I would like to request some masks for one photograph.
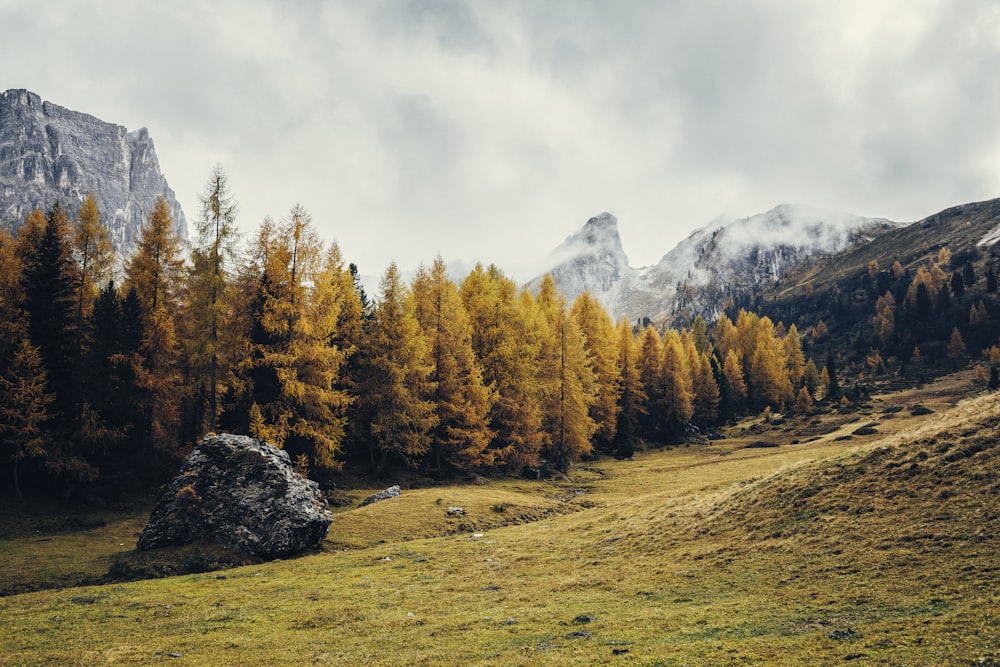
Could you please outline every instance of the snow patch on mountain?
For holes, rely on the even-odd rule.
[[[762,214],[726,222],[716,222],[697,230],[668,253],[655,265],[643,268],[629,267],[618,232],[617,219],[606,212],[589,220],[581,231],[571,236],[549,256],[549,271],[570,301],[586,290],[596,297],[613,317],[633,321],[646,317],[654,321],[685,322],[698,313],[709,319],[716,317],[730,297],[734,299],[775,283],[794,265],[813,257],[830,256],[858,243],[864,243],[901,224],[884,220],[802,206],[782,205]],[[528,283],[528,289],[536,289],[542,280],[538,277]]]

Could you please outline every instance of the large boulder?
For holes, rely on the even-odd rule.
[[[316,483],[302,477],[293,470],[287,453],[265,442],[244,436],[222,434],[206,436],[192,453],[178,475],[172,480],[159,500],[138,542],[138,548],[143,550],[172,545],[184,545],[205,538],[239,549],[245,553],[266,558],[288,556],[319,544],[327,533],[332,517]]]

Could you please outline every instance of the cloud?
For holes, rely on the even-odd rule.
[[[393,0],[281,3],[265,0],[145,4],[51,0],[41,9],[26,0],[13,0],[0,9],[6,39],[0,45],[0,62],[10,87],[27,87],[53,102],[130,127],[148,126],[167,176],[190,217],[214,163],[221,160],[241,204],[241,225],[250,232],[267,213],[279,218],[297,201],[307,208],[326,239],[337,239],[347,257],[367,273],[380,273],[393,258],[405,269],[441,254],[450,261],[523,264],[542,256],[600,211],[615,211],[627,253],[634,264],[652,264],[692,229],[724,214],[745,217],[783,203],[804,203],[869,215],[911,220],[957,202],[996,196],[1000,169],[1000,83],[1000,12],[987,0],[960,3],[846,0],[832,5],[769,0],[741,3],[702,1],[670,2]]]

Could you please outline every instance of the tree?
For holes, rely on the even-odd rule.
[[[957,360],[963,358],[966,353],[966,346],[958,328],[954,327],[949,340],[949,355],[952,359]]]
[[[706,427],[715,422],[718,417],[718,410],[721,398],[719,386],[716,380],[708,354],[694,350],[694,358],[690,360],[690,365],[692,381],[693,401],[692,420],[701,427]]]
[[[434,468],[441,474],[444,461],[456,469],[465,470],[488,467],[494,462],[489,447],[494,435],[489,426],[488,415],[495,398],[494,388],[485,384],[472,347],[472,329],[455,285],[448,277],[445,263],[440,256],[434,261],[430,272],[419,272],[412,289],[417,296],[417,318],[430,346],[432,366],[433,399],[438,421],[433,432],[431,448]]]
[[[81,325],[100,288],[110,277],[109,273],[114,263],[114,251],[111,241],[110,233],[101,221],[98,206],[92,193],[87,193],[79,210],[73,232],[73,253],[79,268],[79,279],[77,289],[77,326]]]
[[[840,396],[840,388],[837,376],[835,361],[831,353],[827,358],[824,370],[826,371],[827,375],[825,397],[835,399]]]
[[[873,325],[876,333],[883,345],[887,343],[894,330],[895,322],[895,318],[896,302],[891,292],[887,291],[884,295],[878,298],[876,302],[876,314],[873,320]]]
[[[163,198],[159,197],[140,235],[135,252],[126,266],[125,292],[134,291],[140,309],[144,336],[138,362],[135,366],[137,383],[141,390],[146,422],[144,428],[146,440],[153,448],[168,452],[175,450],[178,444],[179,410],[184,391],[179,370],[179,346],[177,336],[177,326],[180,310],[180,290],[183,267],[181,240],[176,233],[169,206]]]
[[[48,407],[54,402],[54,396],[46,391],[46,374],[39,349],[23,338],[5,373],[0,376],[0,442],[13,464],[13,480],[15,492],[19,498],[23,497],[19,476],[19,462],[24,459],[46,457],[51,440],[48,424],[52,416]]]
[[[484,384],[495,388],[495,400],[489,413],[489,425],[495,436],[490,446],[494,467],[514,472],[526,468],[538,468],[542,446],[542,419],[536,371],[540,343],[537,330],[531,323],[531,311],[519,297],[517,285],[493,265],[486,270],[478,264],[461,284],[460,293],[472,329],[472,346],[482,372]]]
[[[565,472],[571,463],[590,453],[592,447],[591,438],[596,427],[588,411],[596,400],[594,375],[579,327],[566,310],[564,298],[557,292],[552,274],[546,274],[538,294],[539,324],[542,328],[539,367],[539,380],[542,385],[543,407],[543,426],[546,436],[546,451],[557,470]]]
[[[720,405],[723,418],[728,420],[744,411],[748,394],[741,365],[736,350],[731,348],[723,360],[720,387]]]
[[[219,409],[218,400],[220,377],[220,354],[224,352],[220,342],[220,328],[234,319],[227,318],[225,310],[230,282],[230,268],[235,260],[237,236],[236,223],[238,205],[230,190],[228,179],[221,165],[216,165],[200,199],[201,209],[196,225],[197,235],[196,244],[191,254],[192,262],[188,278],[189,286],[190,329],[188,338],[191,346],[190,356],[194,373],[203,385],[203,393],[208,398],[206,430],[215,431]]]
[[[23,248],[24,268],[21,276],[30,343],[37,347],[46,373],[49,390],[56,395],[53,403],[54,425],[62,437],[70,437],[77,412],[76,406],[78,386],[77,364],[79,345],[79,332],[76,315],[77,298],[76,287],[78,275],[69,244],[69,222],[62,205],[57,202],[46,218],[44,229],[40,231],[29,229],[26,241],[34,244]]]
[[[785,359],[785,367],[789,382],[793,390],[798,387],[802,386],[803,377],[805,372],[805,359],[798,330],[794,322],[781,342],[782,349]]]
[[[610,317],[597,300],[585,291],[574,302],[571,312],[584,337],[585,347],[594,372],[597,397],[590,410],[590,415],[596,425],[594,444],[600,450],[609,453],[613,450],[622,390],[618,360],[619,354],[614,325]]]
[[[16,346],[26,334],[26,324],[23,309],[22,266],[22,257],[18,249],[18,242],[5,230],[0,230],[0,374],[4,370],[6,361],[11,357]]]
[[[428,397],[433,395],[434,387],[431,379],[432,367],[427,342],[421,331],[415,315],[415,304],[409,291],[402,281],[396,263],[391,263],[380,282],[381,299],[374,308],[360,354],[359,405],[359,413],[369,430],[369,452],[374,474],[379,477],[389,457],[396,456],[411,465],[419,463],[430,448],[431,432],[437,425],[435,407]]]
[[[959,300],[965,295],[965,281],[963,275],[958,272],[954,272],[950,281],[952,294]]]
[[[768,406],[779,408],[793,399],[792,385],[788,375],[782,342],[777,336],[773,324],[769,318],[765,317],[758,322],[756,339],[749,359],[748,370],[748,385],[750,398],[754,406],[758,408]]]
[[[642,415],[646,414],[645,404],[647,400],[638,366],[638,351],[635,337],[626,320],[621,320],[617,328],[618,350],[618,370],[621,381],[621,390],[619,400],[619,409],[614,441],[616,457],[625,458],[633,455],[638,437],[639,422]]]
[[[268,220],[260,227],[250,270],[256,274],[257,288],[252,303],[252,330],[245,355],[235,370],[241,377],[241,391],[251,434],[286,449],[302,468],[334,470],[340,467],[338,456],[343,442],[347,407],[352,399],[339,385],[339,376],[346,354],[330,342],[335,333],[345,289],[354,290],[334,278],[344,270],[330,255],[325,255],[322,243],[312,227],[311,218],[302,206],[295,205],[279,228]]]
[[[800,389],[796,399],[796,409],[801,414],[806,414],[813,408],[813,399],[808,389],[804,386]]]
[[[641,430],[648,438],[659,434],[662,428],[662,411],[660,407],[663,400],[663,359],[662,344],[660,336],[653,327],[648,325],[640,335],[638,345],[639,349],[637,362],[640,384],[643,393],[646,397],[646,409],[640,417]]]
[[[692,375],[680,337],[676,330],[669,329],[663,338],[662,383],[662,402],[660,407],[668,434],[680,434],[691,419],[694,412],[693,400]]]

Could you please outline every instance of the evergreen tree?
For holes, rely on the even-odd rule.
[[[756,408],[767,406],[779,408],[792,400],[793,394],[781,341],[777,337],[774,324],[765,316],[758,321],[756,329],[756,337],[749,360],[748,375],[748,387],[751,401]]]
[[[47,217],[43,230],[39,233],[29,230],[30,238],[37,243],[24,249],[22,283],[28,326],[28,335],[32,345],[37,347],[47,376],[49,391],[55,394],[52,409],[55,427],[62,437],[70,438],[77,414],[78,382],[77,365],[79,346],[79,332],[76,315],[77,297],[76,286],[78,275],[69,244],[69,222],[62,205],[57,202]]]
[[[397,266],[392,262],[380,282],[381,299],[374,307],[360,355],[358,414],[367,426],[369,451],[374,475],[380,476],[389,457],[398,457],[411,465],[417,465],[430,449],[432,431],[437,425],[435,406],[427,397],[433,395],[432,368],[428,346],[415,316],[415,302],[400,276]]]
[[[176,330],[180,309],[180,290],[183,265],[180,239],[176,234],[169,206],[163,198],[159,197],[140,235],[135,252],[126,266],[126,291],[134,293],[141,312],[143,336],[142,346],[134,367],[145,413],[144,440],[152,449],[174,454],[178,445],[180,406],[184,395],[184,387],[179,370],[180,353]]]
[[[731,350],[727,353],[723,363],[722,374],[724,381],[725,391],[722,396],[723,404],[725,405],[724,414],[730,418],[741,413],[745,408],[748,392],[739,358],[735,350]]]
[[[668,434],[677,435],[683,432],[685,426],[692,418],[694,409],[693,402],[692,376],[683,347],[680,336],[676,330],[669,329],[663,338],[663,354],[661,384],[662,401],[660,408]]]
[[[489,447],[494,435],[489,427],[488,414],[495,399],[493,388],[485,384],[472,347],[472,329],[455,285],[448,277],[446,266],[442,258],[438,256],[429,272],[418,273],[413,289],[417,304],[417,319],[430,346],[432,366],[433,400],[437,416],[437,425],[433,432],[431,448],[432,463],[439,474],[443,471],[444,462],[459,470],[483,468],[493,464],[492,453]]]
[[[589,413],[596,399],[594,374],[584,346],[583,336],[576,323],[567,311],[564,299],[557,291],[552,275],[546,275],[540,288],[538,299],[540,322],[543,328],[539,365],[539,379],[543,387],[543,424],[547,441],[546,452],[557,470],[565,472],[571,463],[590,453],[592,446],[591,438],[596,427]]]
[[[0,375],[4,371],[6,362],[10,359],[16,346],[26,334],[26,323],[23,311],[22,260],[17,241],[5,230],[0,230]]]
[[[663,395],[663,361],[662,342],[660,336],[652,326],[647,326],[642,332],[639,339],[639,351],[637,364],[642,390],[646,397],[646,407],[644,415],[640,417],[641,431],[647,437],[654,437],[659,435],[663,428],[663,413],[662,409]]]
[[[719,415],[719,408],[721,397],[719,386],[712,368],[712,364],[708,354],[695,352],[695,356],[690,364],[692,381],[693,401],[693,407],[692,420],[701,427],[706,427],[715,422]]]
[[[310,215],[297,204],[279,228],[266,220],[259,233],[254,253],[258,282],[257,293],[253,303],[252,330],[246,356],[237,365],[237,371],[243,378],[244,405],[249,404],[247,415],[251,434],[286,449],[302,469],[334,470],[340,467],[338,457],[343,441],[347,407],[352,399],[340,385],[340,373],[347,354],[331,343],[346,295],[344,281],[336,279],[344,269],[328,255],[324,256],[323,245],[313,229]]]
[[[828,355],[824,369],[827,375],[825,396],[830,399],[836,399],[840,397],[840,387],[837,375],[835,362],[832,354]]]
[[[197,235],[196,244],[191,254],[192,261],[188,277],[189,293],[188,343],[190,348],[189,357],[193,375],[201,385],[201,394],[207,398],[205,430],[215,431],[219,409],[218,400],[221,373],[232,360],[219,359],[226,352],[221,343],[228,337],[219,330],[234,320],[227,317],[228,293],[231,287],[230,270],[236,258],[236,218],[238,206],[231,192],[227,177],[221,165],[216,165],[200,199],[201,211],[196,224]]]
[[[495,433],[490,448],[495,467],[513,472],[540,465],[542,420],[535,366],[538,358],[540,342],[518,293],[517,285],[493,265],[486,271],[478,264],[462,283],[460,293],[472,330],[472,346],[481,368],[484,384],[495,387],[496,397],[489,414],[490,429]]]
[[[19,498],[23,497],[19,475],[19,462],[25,459],[47,458],[52,440],[48,427],[52,415],[48,409],[55,396],[46,392],[46,374],[39,349],[23,338],[5,372],[0,378],[0,443],[8,459],[12,461],[13,480],[14,490]]]
[[[616,457],[625,458],[632,456],[634,452],[639,430],[639,419],[645,414],[647,397],[644,391],[638,364],[638,349],[634,334],[626,321],[622,320],[617,327],[618,347],[618,367],[621,380],[621,391],[619,401],[619,409],[614,442]]]
[[[608,453],[613,452],[622,390],[622,384],[618,361],[619,353],[614,324],[599,302],[586,291],[574,301],[571,314],[583,333],[585,345],[595,376],[597,399],[590,409],[590,415],[596,425],[594,444],[601,451]]]
[[[114,251],[111,241],[110,233],[101,221],[98,207],[93,194],[87,194],[78,212],[73,232],[73,251],[79,270],[79,279],[77,287],[77,310],[76,314],[77,326],[81,325],[96,297],[100,286],[110,279],[110,273],[114,263]]]

